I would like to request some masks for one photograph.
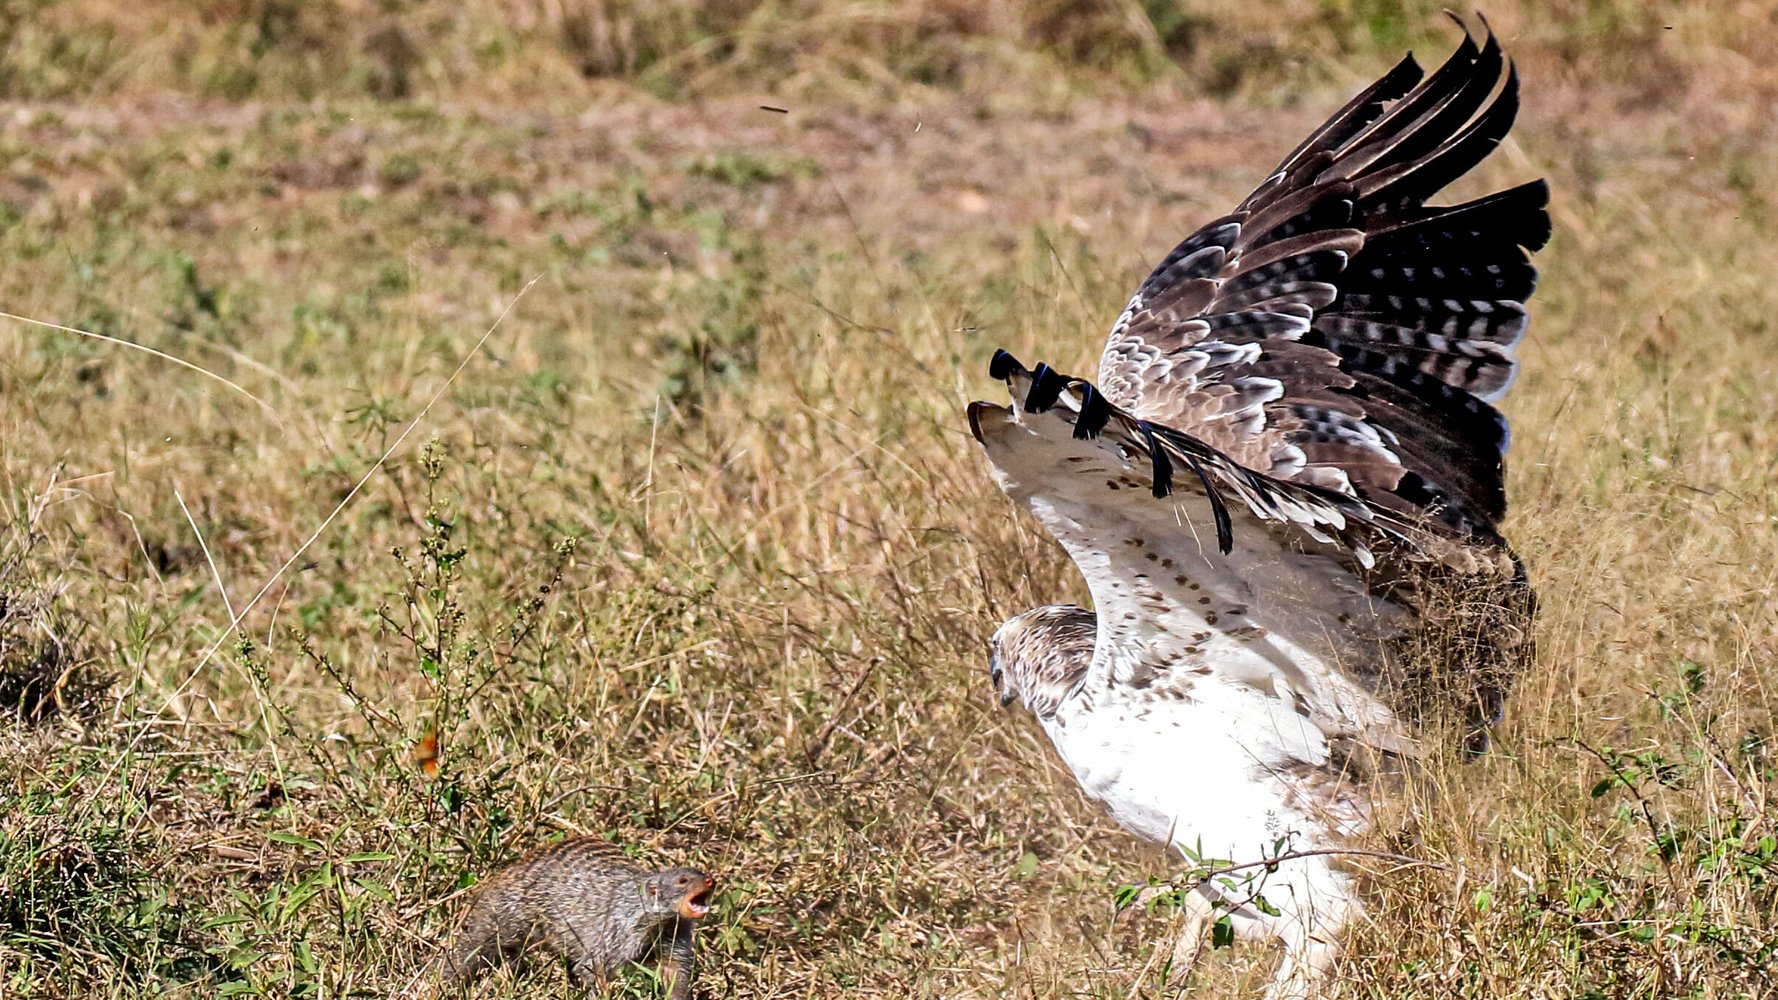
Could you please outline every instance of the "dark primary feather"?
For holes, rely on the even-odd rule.
[[[1505,422],[1489,403],[1509,388],[1536,275],[1528,256],[1548,240],[1547,189],[1540,180],[1453,206],[1427,207],[1426,200],[1481,161],[1507,134],[1519,105],[1516,73],[1491,32],[1478,42],[1468,36],[1430,77],[1409,56],[1310,134],[1235,211],[1188,236],[1150,273],[1113,329],[1101,365],[1097,392],[1133,417],[1194,438],[1257,472],[1346,492],[1401,517],[1427,518],[1458,538],[1498,545],[1496,526],[1505,511],[1502,462],[1508,439]]]
[[[1308,151],[1343,146],[1360,130],[1381,116],[1386,103],[1400,98],[1409,92],[1421,79],[1422,71],[1413,56],[1409,53],[1391,71],[1353,98],[1311,134],[1283,160],[1277,172],[1284,173]]]

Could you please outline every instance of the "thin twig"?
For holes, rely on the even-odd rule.
[[[1286,853],[1272,858],[1229,865],[1204,871],[1200,882],[1227,873],[1259,867],[1270,867],[1288,861],[1321,856],[1347,856],[1364,857],[1395,861],[1405,865],[1434,868],[1447,871],[1459,871],[1458,867],[1446,863],[1432,861],[1392,852],[1352,849],[1314,849]]]
[[[1619,784],[1626,788],[1636,802],[1649,832],[1670,884],[1677,888],[1671,862],[1665,850],[1660,849],[1663,835],[1660,825],[1652,814],[1652,809],[1639,787],[1615,762],[1580,738],[1570,738],[1570,743],[1595,758],[1610,771]]]
[[[656,450],[662,399],[657,392],[651,424],[646,478],[643,487],[643,535],[652,542],[651,523],[652,498],[654,493],[654,482]]]
[[[194,519],[179,489],[175,486],[173,491],[177,502],[186,518],[195,536],[212,574],[213,580],[220,594],[231,622],[238,620],[231,600],[216,563],[204,537]]]
[[[1340,856],[1363,857],[1394,861],[1405,865],[1434,868],[1439,870],[1462,872],[1463,867],[1391,852],[1356,849],[1343,849],[1332,848],[1294,851],[1268,858],[1193,871],[1189,889],[1195,889],[1220,876],[1235,872],[1257,868],[1272,868],[1289,861],[1324,856]]]

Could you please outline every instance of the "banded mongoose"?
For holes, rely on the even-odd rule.
[[[570,979],[582,988],[606,982],[621,966],[656,960],[671,1000],[688,1000],[693,991],[695,923],[707,915],[716,880],[701,870],[682,867],[649,872],[632,862],[615,846],[590,837],[573,837],[534,850],[479,885],[453,948],[442,958],[445,983],[465,983],[499,962],[519,973],[533,949],[560,955],[567,962]]]

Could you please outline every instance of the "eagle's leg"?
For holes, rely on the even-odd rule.
[[[1201,892],[1193,891],[1185,894],[1182,906],[1184,925],[1182,932],[1176,942],[1167,967],[1166,980],[1169,986],[1183,986],[1202,952],[1218,916],[1214,903]]]
[[[1340,952],[1338,941],[1307,936],[1303,940],[1286,943],[1284,956],[1273,981],[1265,994],[1266,1000],[1311,1000],[1321,995],[1319,987],[1325,982]]]
[[[1283,959],[1265,996],[1266,1000],[1310,1000],[1321,995],[1321,989],[1341,951],[1339,935],[1358,909],[1346,876],[1332,870],[1322,859],[1304,859],[1293,866],[1299,869],[1286,879],[1274,899],[1289,900],[1289,905],[1280,904],[1286,915],[1274,920],[1269,932],[1283,944]]]

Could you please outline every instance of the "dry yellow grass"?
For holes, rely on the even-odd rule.
[[[1302,132],[1411,43],[1432,60],[1451,40],[1423,4],[1364,2],[1190,8],[1194,28],[1165,28],[1167,4],[531,4],[503,17],[499,5],[24,3],[0,32],[0,309],[164,350],[234,382],[242,391],[136,350],[0,319],[1,673],[53,670],[65,708],[0,726],[0,995],[383,995],[402,987],[448,926],[450,892],[559,830],[609,835],[724,876],[702,987],[731,996],[1160,996],[1165,917],[1112,912],[1115,889],[1172,870],[1084,803],[1034,726],[989,698],[981,642],[999,620],[1032,604],[1085,596],[1067,561],[993,486],[960,417],[995,346],[1083,371],[1131,286],[1181,233],[1231,206]],[[1775,954],[1773,698],[1778,694],[1778,411],[1776,58],[1772,3],[1640,5],[1599,0],[1490,9],[1525,77],[1519,129],[1472,185],[1549,177],[1555,222],[1511,416],[1510,526],[1543,596],[1539,662],[1518,685],[1496,756],[1436,769],[1382,821],[1372,844],[1442,865],[1378,873],[1338,993],[1356,997],[1758,997]],[[1267,955],[1218,952],[1192,995],[1225,997],[1261,979]],[[428,779],[412,749],[436,726],[441,769]]]

